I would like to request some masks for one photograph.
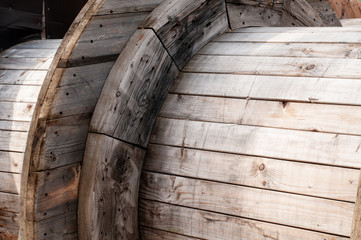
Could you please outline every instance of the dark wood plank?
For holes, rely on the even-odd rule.
[[[147,145],[150,132],[157,114],[168,90],[170,86],[178,74],[178,70],[169,55],[152,30],[138,30],[120,56],[111,71],[103,89],[103,93],[100,97],[92,119],[91,131],[106,134],[128,142],[134,143],[143,146]]]
[[[106,0],[108,1],[104,1],[97,11],[96,15],[114,14],[121,13],[142,12],[150,12],[154,10],[163,0],[140,0],[136,1],[130,0],[125,0],[121,1],[117,0]]]
[[[101,61],[106,61],[115,60],[122,50],[138,26],[150,12],[140,12],[138,13],[130,13],[99,16],[95,16],[85,29],[75,46],[70,57],[68,65],[70,66],[81,65],[100,62]]]
[[[137,204],[139,183],[139,179],[143,162],[145,151],[139,148],[109,137],[102,135],[89,133],[83,165],[83,172],[79,188],[79,200],[82,204],[79,207],[79,232],[81,239],[138,239],[138,209]]]
[[[225,32],[228,26],[225,5],[224,1],[212,0],[201,0],[192,2],[191,4],[185,1],[166,0],[149,15],[140,26],[142,28],[152,28],[165,46],[177,65],[181,69],[185,65],[194,54],[212,39],[220,34]]]
[[[217,240],[222,239],[230,239],[234,240],[241,239],[250,239],[271,240],[275,239],[290,240],[301,239],[324,240],[347,240],[348,238],[295,228],[257,221],[226,215],[167,204],[144,200],[140,200],[140,224],[146,226],[167,231],[169,231],[196,237],[203,239]]]
[[[341,27],[342,25],[333,8],[328,0],[306,0],[309,4],[318,14],[326,26],[330,26]]]

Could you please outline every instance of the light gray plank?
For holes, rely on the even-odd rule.
[[[283,226],[262,222],[209,212],[161,203],[150,201],[140,200],[140,223],[150,227],[184,234],[205,239],[215,240],[224,239],[234,240],[245,239],[260,239],[264,240],[275,239],[289,240],[300,239],[327,240],[346,240],[349,238],[330,235],[317,232]]]
[[[297,195],[237,186],[213,182],[180,177],[169,175],[154,173],[143,172],[141,179],[141,185],[139,194],[140,198],[163,202],[231,215],[275,223],[307,229],[346,236],[350,236],[354,204]]]
[[[163,0],[137,0],[139,1],[127,0],[122,1],[116,0],[108,0],[103,2],[96,13],[96,15],[115,14],[120,13],[141,12],[150,12],[154,10]]]
[[[35,103],[30,103],[10,102],[4,102],[0,101],[0,110],[1,108],[0,115],[0,120],[22,121],[30,121],[35,107]]]
[[[30,126],[30,122],[26,121],[16,121],[4,120],[0,120],[0,130],[15,131],[26,132],[28,131]]]
[[[38,70],[36,69],[43,70],[48,70],[53,59],[52,57],[48,58],[16,58],[10,57],[12,58],[0,58],[0,69],[5,70]]]
[[[27,133],[26,132],[6,131],[0,130],[0,151],[7,151],[24,152],[25,150],[27,137]]]
[[[41,87],[39,86],[31,86],[11,85],[0,85],[0,101],[15,102],[19,102],[36,103],[37,101],[38,95]]]
[[[224,124],[170,119],[158,118],[154,128],[154,133],[151,137],[150,143],[154,143],[216,151],[242,154],[283,159],[321,164],[359,168],[361,165],[361,158],[358,152],[361,141],[361,137],[335,134],[330,134],[259,127],[247,126],[235,124]]]
[[[22,166],[24,155],[23,153],[10,152],[4,151],[0,151],[0,171],[16,173],[21,173],[22,171]]]
[[[231,32],[238,33],[291,33],[327,33],[325,32],[332,33],[338,33],[349,32],[350,34],[356,32],[361,32],[361,28],[360,28],[356,26],[354,27],[252,27],[236,29]],[[347,19],[345,19],[340,20],[343,21]]]
[[[16,194],[20,194],[20,191],[21,175],[17,173],[0,172],[0,183],[1,181],[0,188],[0,192]]]
[[[174,147],[155,145],[151,144],[148,150],[143,169],[147,171],[151,171],[187,177],[203,179],[266,189],[281,191],[326,198],[355,202],[360,171],[351,169],[339,168],[300,163],[255,157],[244,156]]]
[[[17,49],[11,48],[0,53],[0,57],[7,58],[46,58],[53,57],[55,54],[57,50],[58,49]]]
[[[164,231],[160,230],[153,229],[145,227],[140,227],[140,231],[141,239],[163,240],[193,240],[197,239],[200,240],[199,238],[195,238],[177,234]]]
[[[241,56],[195,55],[184,68],[183,71],[190,72],[218,73],[237,74],[271,75],[284,76],[300,76],[317,77],[340,78],[360,79],[361,73],[361,59],[344,59],[322,58],[301,58],[279,57],[263,57]]]
[[[46,76],[47,72],[48,71],[37,71],[17,70],[0,70],[0,84],[19,85],[37,85],[41,86]]]
[[[62,40],[63,39],[49,39],[45,40],[33,40],[18,44],[12,47],[15,49],[57,49],[59,46]]]

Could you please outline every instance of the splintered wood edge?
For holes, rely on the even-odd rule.
[[[91,146],[99,146],[93,142],[101,141],[101,138],[88,137],[83,162],[83,166],[85,171],[81,171],[79,190],[79,200],[78,209],[79,213],[78,220],[78,226],[79,239],[89,239],[92,233],[92,221],[97,221],[97,219],[92,219],[91,216],[94,216],[91,212],[94,207],[92,204],[94,186],[99,179],[96,175],[96,167],[100,159],[96,159],[90,154],[93,150]],[[98,130],[96,123],[99,122],[106,122],[106,119],[97,119],[100,117],[104,117],[104,111],[109,108],[111,104],[110,101],[100,101],[104,98],[109,98],[109,93],[104,91],[105,87],[104,87],[99,99],[93,115],[92,122],[90,126],[90,137],[94,134],[103,135],[118,141],[117,136],[111,136]],[[182,0],[183,4],[179,1],[173,0],[164,2],[153,11],[153,14],[159,12],[171,12],[173,16],[180,16],[184,8],[167,9],[169,8],[168,4],[176,3],[177,6],[187,6],[187,0]],[[125,59],[123,52],[118,59],[122,58],[121,66],[119,63],[114,65],[106,81],[104,86],[108,84],[114,85],[114,77],[112,72],[116,72],[116,68],[124,65],[131,65],[134,57],[140,54],[128,54]],[[226,19],[224,28],[218,29],[215,31],[221,31],[208,37],[207,41],[195,42],[203,46],[206,44],[218,35],[224,33],[228,28],[228,16],[226,12],[226,7],[224,2],[222,11],[224,11]],[[133,46],[136,51],[143,51],[145,50],[135,45],[140,42],[143,36],[136,42],[131,43],[131,40],[136,38],[138,33],[144,31],[142,25],[129,41],[126,47],[123,51]],[[154,28],[149,27],[148,31],[151,31],[158,38],[158,40],[171,59],[172,63],[176,66],[174,59],[170,55],[168,50],[162,42]],[[155,22],[153,26],[158,25],[162,26],[167,24],[169,16],[165,14]],[[138,188],[140,180],[139,176],[130,188],[131,190],[136,191],[136,195],[138,195]],[[144,146],[140,145],[137,141],[133,142],[128,142],[125,140],[121,140],[126,144],[130,144],[137,148],[144,149]],[[144,155],[138,155],[138,159],[132,160],[142,164],[144,159]],[[130,229],[138,233],[138,223],[136,222]],[[128,236],[124,228],[120,229],[122,236]],[[109,146],[99,145],[102,150],[109,148]],[[172,77],[174,82],[179,72]],[[200,3],[197,9],[205,6]],[[143,119],[143,122],[147,122],[151,119]],[[121,203],[125,209],[127,203]],[[147,116],[150,118],[154,118],[157,116]],[[205,0],[199,0],[202,4]],[[191,12],[186,14],[187,16],[193,13]],[[116,97],[122,97],[119,93]],[[148,136],[146,142],[148,142],[150,136]],[[116,224],[114,223],[110,222],[106,224]],[[127,199],[123,195],[122,199]],[[167,95],[167,92],[161,94]],[[135,211],[132,213],[138,215]],[[142,116],[137,117],[143,117],[144,113],[142,113]],[[158,20],[160,24],[157,24]]]
[[[23,163],[21,184],[20,207],[20,217],[19,222],[20,226],[19,237],[21,239],[35,239],[34,226],[34,214],[35,202],[34,196],[36,187],[35,184],[35,178],[31,174],[33,166],[39,161],[39,153],[41,143],[44,137],[46,121],[50,113],[52,103],[54,99],[56,89],[61,79],[64,69],[62,69],[67,61],[76,43],[84,30],[99,7],[103,0],[89,0],[79,13],[64,37],[55,55],[45,79],[39,94],[37,103],[33,114],[28,136]]]

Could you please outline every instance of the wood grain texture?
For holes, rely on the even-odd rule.
[[[310,32],[303,30],[289,34],[290,32],[281,28],[281,30],[276,30],[279,28],[275,28],[275,30],[268,30],[272,32],[256,32],[239,33],[235,32],[223,34],[214,41],[220,41],[225,42],[229,41],[238,42],[284,42],[295,43],[293,42],[302,43],[353,43],[357,44],[361,42],[361,31],[339,31],[338,28],[333,28],[333,33],[328,32],[331,30],[317,31],[317,28]],[[258,30],[262,31],[262,29]]]
[[[17,173],[14,173],[0,172],[0,181],[1,183],[0,188],[0,192],[6,193],[19,194],[20,194],[20,189],[21,175]]]
[[[24,122],[22,121],[16,122],[8,120],[0,120],[0,130],[11,131],[20,131],[24,132],[28,131],[28,130],[30,126],[30,122],[24,121]]]
[[[352,136],[336,134],[330,134],[279,129],[247,126],[235,124],[223,124],[215,123],[158,118],[154,128],[155,134],[151,136],[150,142],[154,143],[216,151],[268,157],[315,163],[360,168],[360,157],[358,153],[361,138],[357,136]],[[284,148],[279,146],[288,146]]]
[[[170,86],[178,74],[177,68],[164,48],[152,30],[138,30],[133,36],[127,46],[121,54],[110,73],[103,89],[103,93],[100,97],[93,116],[91,126],[91,131],[102,133],[133,143],[143,146],[147,145],[150,132],[157,114],[168,90]]]
[[[166,99],[158,116],[162,117],[203,121],[261,126],[290,129],[306,130],[316,132],[327,132],[357,135],[361,135],[361,128],[358,121],[361,117],[361,108],[357,106],[328,105],[324,104],[298,103],[283,101],[269,101],[213,97],[192,96],[173,94],[169,94]]]
[[[361,196],[361,174],[359,178],[356,200],[356,201],[354,209],[352,227],[351,231],[352,229],[350,240],[356,240],[361,238]]]
[[[17,49],[11,48],[0,53],[0,58],[45,58],[52,57],[55,55],[57,48],[51,49],[41,49],[43,48],[37,49]]]
[[[0,171],[6,172],[17,173],[21,173],[22,168],[23,154],[23,153],[10,152],[4,151],[0,151]]]
[[[46,41],[40,40],[34,40],[28,41],[24,43],[18,44],[14,46],[11,48],[9,49],[58,49],[58,48],[62,41],[61,39],[50,39]]]
[[[261,4],[252,4],[248,3],[240,4],[227,3],[228,16],[232,30],[252,26],[263,26],[263,27],[267,26],[269,27],[282,26],[282,21],[281,23],[282,15],[282,8],[277,7],[277,8],[270,6],[268,2],[264,4],[260,3]]]
[[[187,177],[234,184],[272,190],[288,192],[340,200],[355,202],[359,174],[359,170],[322,166],[284,161],[276,159],[271,159],[213,152],[182,148],[157,145],[150,144],[144,164],[144,170]]]
[[[20,152],[24,152],[25,150],[27,136],[27,132],[7,131],[0,130],[0,151],[5,151]]]
[[[322,1],[316,0],[306,0],[311,7],[317,12],[319,16],[327,27],[328,26],[340,27],[342,26],[340,20],[337,16],[331,4],[328,0],[320,0]]]
[[[361,105],[361,99],[358,92],[361,91],[361,84],[360,80],[325,78],[295,77],[271,76],[244,75],[222,74],[209,74],[181,73],[173,85],[170,91],[171,93],[198,95],[225,97],[245,98],[254,99],[288,101],[297,101],[317,103],[343,104],[352,105]]]
[[[5,84],[14,85],[41,85],[44,80],[47,73],[47,71],[37,71],[17,70],[0,70],[0,84],[5,85]]]
[[[113,14],[122,13],[141,12],[150,12],[154,10],[163,0],[140,0],[136,1],[128,0],[121,1],[117,0],[106,0],[108,1],[104,1],[97,11],[96,15],[100,15]]]
[[[31,103],[10,102],[1,102],[0,100],[0,110],[1,108],[0,115],[0,120],[19,121],[30,121],[34,110],[35,104]]]
[[[211,240],[226,239],[234,240],[241,239],[259,239],[263,240],[278,239],[287,240],[302,239],[325,240],[346,240],[347,238],[294,228],[246,219],[199,210],[150,201],[140,200],[140,213],[142,217],[139,224],[154,228],[179,233],[204,239],[213,239]]]
[[[301,76],[316,77],[339,78],[343,78],[358,79],[361,74],[361,59],[346,59],[316,58],[309,59],[299,58],[277,57],[268,57],[238,56],[221,56],[195,55],[185,67],[182,71],[189,72],[218,73],[235,74],[275,75],[288,76]]]
[[[217,36],[225,32],[228,26],[225,5],[224,1],[212,0],[198,0],[191,3],[187,1],[166,0],[149,15],[140,26],[142,28],[149,28],[153,29],[177,65],[180,70],[195,53],[211,40]]]
[[[69,60],[68,65],[73,66],[100,62],[101,61],[108,61],[115,60],[122,50],[138,26],[150,12],[138,12],[136,13],[132,13],[116,14],[100,16],[94,16],[91,22],[87,26],[76,44]]]
[[[145,239],[162,240],[191,240],[200,239],[177,234],[172,233],[160,230],[153,229],[145,227],[140,227],[140,233],[141,239]]]
[[[286,33],[318,33],[323,33],[327,32],[330,33],[334,33],[339,32],[337,33],[350,32],[360,32],[361,30],[359,27],[355,26],[346,26],[342,27],[263,27],[243,28],[232,30],[233,33]]]
[[[324,232],[346,236],[350,236],[351,232],[350,228],[352,220],[354,204],[290,194],[224,184],[155,173],[151,173],[143,172],[142,174],[139,194],[140,198],[169,203],[236,216],[249,218],[303,228]],[[318,214],[314,214],[316,210]],[[286,213],[288,217],[284,217]]]
[[[137,204],[140,172],[143,162],[145,151],[139,148],[109,137],[102,135],[89,133],[83,165],[83,173],[81,179],[79,190],[79,200],[82,204],[79,205],[79,235],[80,239],[139,239]]]
[[[306,0],[287,0],[283,2],[282,9],[283,7],[282,21],[284,26],[300,26],[315,27],[326,26],[316,10],[312,7],[310,5]]]
[[[35,69],[44,70],[48,70],[53,59],[54,58],[0,58],[0,69],[5,70],[22,70],[27,69],[31,70]]]
[[[30,86],[10,85],[0,85],[0,101],[15,102],[20,102],[35,103],[37,100],[40,89],[40,86]]]
[[[286,56],[291,57],[314,58],[341,58],[345,59],[349,58],[356,59],[361,59],[361,46],[358,44],[343,44],[301,43],[255,43],[221,42],[211,42],[199,51],[198,54],[209,55],[232,55],[255,56],[265,56],[282,57]]]

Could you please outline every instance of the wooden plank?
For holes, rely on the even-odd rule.
[[[342,26],[340,21],[330,3],[328,0],[306,0],[309,4],[318,14],[326,26],[331,26],[336,27],[336,26],[340,27]]]
[[[227,239],[231,240],[246,239],[260,239],[264,240],[273,239],[291,240],[298,239],[329,240],[345,240],[349,238],[336,236],[310,231],[267,223],[214,213],[156,202],[143,200],[140,200],[140,224],[154,228],[183,234],[210,240]]]
[[[60,215],[38,222],[34,222],[34,234],[35,239],[44,240],[48,239],[52,239],[61,240],[59,239],[68,240],[73,240],[78,239],[77,228],[77,218],[76,214],[63,214],[65,215]]]
[[[220,73],[237,74],[273,75],[282,76],[302,76],[317,77],[340,78],[344,78],[359,79],[361,75],[361,59],[344,59],[322,58],[300,58],[278,57],[263,57],[241,56],[233,56],[195,55],[184,68],[183,71],[188,72]]]
[[[187,63],[192,56],[212,39],[226,31],[228,27],[225,4],[224,1],[212,0],[201,0],[190,3],[186,1],[165,0],[148,16],[140,26],[142,28],[149,28],[153,29],[174,60],[180,70]]]
[[[256,99],[287,101],[297,101],[338,104],[361,105],[361,99],[358,92],[361,91],[361,84],[360,80],[342,79],[312,78],[308,77],[293,77],[271,76],[243,75],[221,74],[209,74],[181,73],[176,80],[170,91],[173,93],[211,96],[228,97]]]
[[[358,121],[361,117],[361,108],[354,106],[327,105],[323,104],[297,103],[282,101],[258,101],[246,99],[220,98],[169,94],[166,99],[158,116],[163,117],[201,121],[205,121],[261,126],[290,129],[308,130],[318,132],[328,132],[348,134],[361,135],[361,128]]]
[[[47,71],[37,71],[17,70],[0,70],[0,84],[19,85],[37,85],[41,86],[44,80],[47,73]]]
[[[178,69],[152,30],[139,30],[135,33],[115,64],[103,88],[103,93],[100,97],[92,119],[91,131],[106,134],[128,142],[134,143],[143,146],[147,145],[150,132],[157,114],[168,90],[170,86],[178,74]]]
[[[22,171],[22,164],[24,156],[23,153],[10,152],[4,151],[0,151],[0,171],[3,171],[15,173],[21,173]]]
[[[61,215],[71,215],[77,212],[78,196],[78,187],[80,176],[80,171],[81,167],[80,164],[72,164],[64,167],[33,173],[33,178],[35,178],[35,183],[38,187],[35,193],[35,221],[40,221]]]
[[[306,0],[293,0],[291,1],[284,1],[282,5],[283,11],[282,18],[282,22],[284,26],[300,26],[319,27],[326,26],[325,23],[324,23],[316,10],[310,6]]]
[[[140,227],[140,235],[141,239],[145,239],[162,240],[193,240],[197,239],[200,240],[199,238],[195,238],[177,234],[172,233],[160,230],[153,229],[145,227]]]
[[[355,19],[340,19],[341,22],[343,27],[356,27],[361,25],[361,18],[357,18]]]
[[[361,45],[355,44],[324,44],[314,43],[316,44],[308,43],[248,43],[226,42],[211,42],[198,52],[198,54],[209,55],[227,55],[250,56],[264,56],[281,57],[288,56],[286,57],[319,58],[339,58],[346,59],[348,58],[357,59],[361,58]]]
[[[52,57],[48,58],[14,58],[10,57],[12,58],[0,58],[0,69],[5,70],[22,70],[26,69],[33,70],[39,69],[40,70],[48,70],[53,59]]]
[[[30,127],[30,122],[25,122],[19,121],[19,122],[4,120],[0,120],[0,130],[11,131],[20,131],[27,132]]]
[[[105,81],[114,62],[108,62],[99,64],[87,65],[70,68],[65,69],[62,79],[55,94],[54,101],[51,109],[49,118],[51,119],[88,113],[88,114],[92,114]]]
[[[355,240],[360,239],[361,235],[361,227],[360,229],[361,223],[361,176],[360,174],[358,185],[356,200],[355,204],[354,211],[352,226],[352,230],[350,240]]]
[[[0,118],[1,120],[22,121],[30,121],[35,107],[35,103],[30,103],[10,102],[1,102],[0,100],[0,110],[1,108],[0,114]]]
[[[96,59],[102,59],[107,61],[111,60],[115,60],[126,44],[134,32],[134,31],[150,12],[140,12],[138,13],[132,13],[98,16],[93,17],[93,19],[85,29],[80,38],[75,46],[73,51],[69,60],[69,64],[73,65],[95,63],[100,61]]]
[[[108,1],[103,1],[103,2],[99,8],[96,13],[96,15],[115,14],[121,13],[140,12],[150,12],[158,6],[163,0],[142,0],[134,1],[128,0],[124,1],[114,0],[106,0]]]
[[[1,210],[6,211],[17,213],[19,212],[20,200],[20,199],[19,195],[6,193],[0,193],[0,205]]]
[[[227,42],[231,41],[238,42],[286,42],[293,43],[291,42],[306,43],[356,43],[356,44],[361,42],[361,32],[350,32],[342,31],[342,34],[341,34],[335,30],[333,33],[325,31],[317,32],[295,32],[291,34],[288,32],[271,32],[261,33],[257,32],[241,33],[233,32],[235,33],[226,33],[217,38],[215,41],[223,41]]]
[[[33,40],[22,43],[19,44],[12,47],[12,48],[17,49],[58,49],[59,46],[62,41],[62,39],[48,39],[46,40]]]
[[[52,57],[55,55],[56,51],[56,49],[16,49],[12,48],[4,51],[0,53],[0,57],[3,58],[47,58]]]
[[[6,131],[0,130],[0,151],[7,151],[24,152],[26,146],[27,134],[26,132]]]
[[[0,101],[16,102],[20,102],[35,103],[37,102],[38,95],[41,87],[39,86],[31,86],[11,85],[0,85]]]
[[[18,239],[18,229],[8,229],[6,226],[5,228],[1,227],[0,228],[0,237],[1,239],[14,240]]]
[[[0,188],[0,192],[16,194],[20,194],[20,187],[21,175],[17,173],[0,172],[0,181],[1,183]]]
[[[360,168],[360,157],[358,153],[361,137],[355,136],[310,132],[291,130],[269,128],[248,126],[233,124],[225,124],[179,120],[173,120],[162,118],[158,118],[154,128],[155,134],[151,136],[150,142],[154,143],[216,151],[249,155],[293,160],[294,161],[310,162],[320,164]]]
[[[106,238],[115,239],[138,239],[138,205],[137,201],[138,197],[139,180],[144,157],[145,155],[145,150],[136,147],[107,136],[89,133],[82,171],[85,172],[82,176],[79,188],[79,200],[82,204],[78,206],[79,208],[79,229],[80,239],[102,239]]]
[[[359,175],[361,171],[350,169],[340,168],[282,161],[275,159],[270,159],[204,151],[156,145],[151,144],[149,147],[143,169],[147,171],[151,171],[181,176],[208,180],[266,189],[295,193],[312,196],[355,202]]]
[[[325,32],[332,33],[341,33],[346,32],[353,33],[360,32],[361,30],[359,27],[355,26],[351,26],[349,27],[252,27],[236,29],[232,30],[233,33],[327,33]],[[342,22],[345,19],[341,19]]]
[[[48,120],[45,133],[46,137],[46,141],[41,146],[38,158],[43,159],[34,164],[34,169],[38,170],[38,171],[51,169],[76,163],[82,162],[86,142],[91,115],[81,115],[77,116],[74,116],[62,118],[54,120]]]
[[[237,4],[227,3],[228,16],[232,30],[245,27],[252,26],[270,26],[268,27],[275,26],[281,26],[282,9],[276,9],[269,7],[264,6],[266,5],[249,5],[243,4],[241,5]]]
[[[350,236],[354,204],[284,193],[231,185],[226,184],[186,178],[163,174],[143,172],[142,175],[139,196],[146,199],[169,203],[236,216],[243,217],[307,229],[346,236]]]

